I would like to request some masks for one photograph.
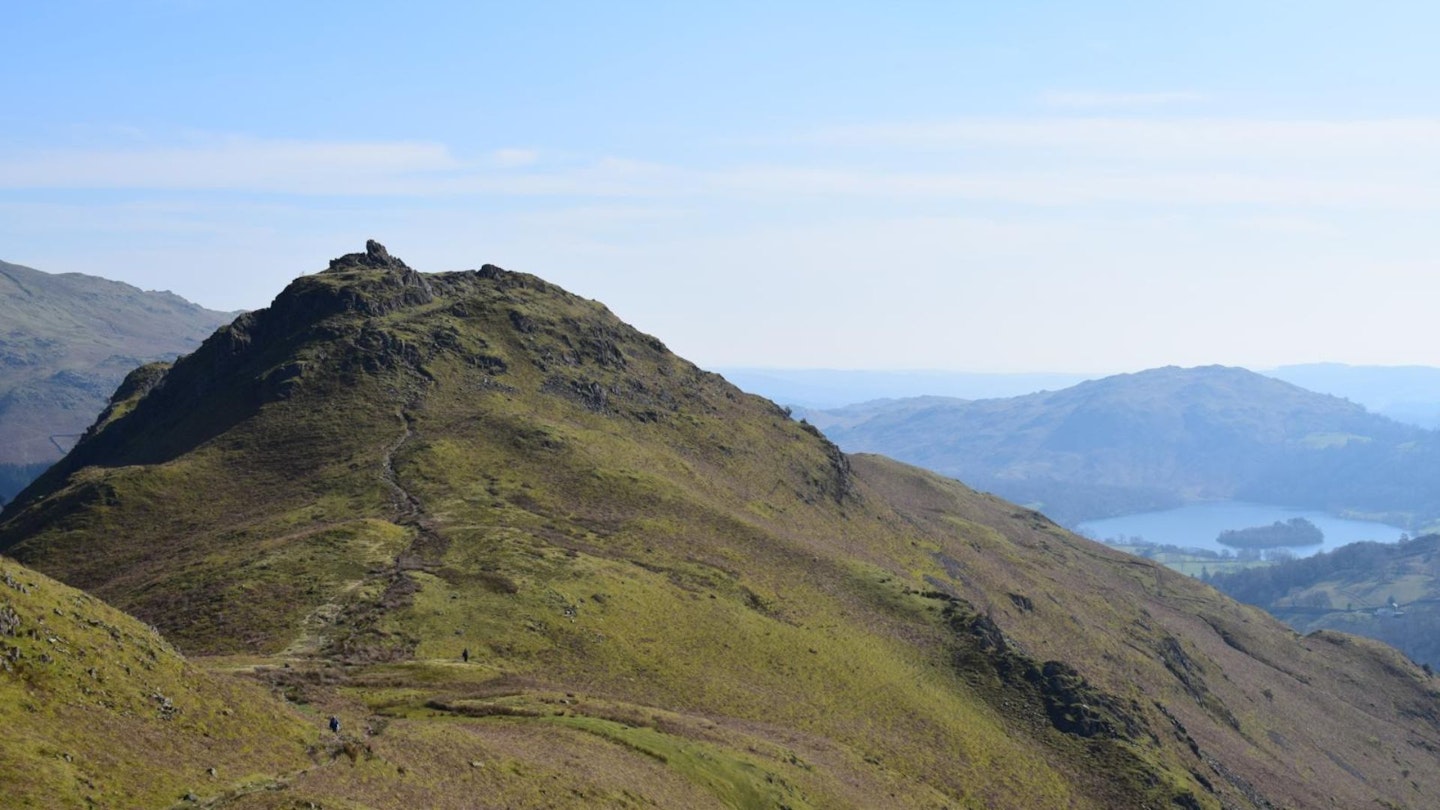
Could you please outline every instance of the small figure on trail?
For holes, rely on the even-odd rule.
[[[340,721],[338,716],[331,716],[329,719],[329,727],[332,733],[339,734],[340,728]]]
[[[470,652],[467,648],[463,649],[461,657],[463,662],[468,663],[470,656]]]

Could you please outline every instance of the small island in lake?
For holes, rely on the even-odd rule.
[[[1304,518],[1297,517],[1284,522],[1278,521],[1268,526],[1260,526],[1236,530],[1226,530],[1221,532],[1217,538],[1219,544],[1235,548],[1258,549],[1281,547],[1295,547],[1317,545],[1324,541],[1323,531],[1313,523]]]

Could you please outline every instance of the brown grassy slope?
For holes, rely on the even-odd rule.
[[[295,780],[287,797],[336,797],[374,808],[412,804],[419,763],[472,750],[506,763],[506,776],[460,769],[517,806],[554,806],[555,793],[536,793],[541,771],[564,792],[624,806],[616,784],[556,767],[580,740],[605,742],[651,798],[697,790],[726,806],[1211,807],[1423,805],[1440,791],[1433,686],[1423,674],[1385,649],[1325,637],[1306,639],[1194,582],[1072,536],[1037,515],[878,456],[843,457],[813,431],[680,359],[603,309],[531,277],[497,270],[422,276],[372,250],[293,284],[271,307],[224,330],[147,392],[134,385],[98,431],[4,515],[0,543],[28,562],[82,585],[158,624],[188,650],[277,656],[297,669],[337,664],[346,684],[336,696],[389,723],[345,787],[331,771]],[[666,766],[653,781],[634,757]],[[428,771],[430,790],[458,775]]]
[[[886,488],[890,499],[909,499],[908,505],[921,513],[1003,528],[992,549],[963,560],[962,595],[986,606],[1011,639],[1045,658],[1094,661],[1094,669],[1081,668],[1098,684],[1122,694],[1138,692],[1173,722],[1171,731],[1197,747],[1200,759],[1211,766],[1206,778],[1249,784],[1280,806],[1359,806],[1379,800],[1420,808],[1436,795],[1436,785],[1421,778],[1437,728],[1436,683],[1391,647],[1330,632],[1302,638],[1260,610],[1235,603],[1194,580],[1093,543],[1077,541],[1031,513],[988,496],[955,497],[946,481],[932,480],[928,486],[913,486],[914,479],[931,477],[880,457],[855,457],[863,478],[872,464],[913,480],[909,486]],[[1010,594],[1029,596],[1034,609],[1023,608]]]
[[[243,784],[312,765],[305,753],[316,733],[297,715],[254,684],[207,672],[183,659],[151,629],[91,597],[5,559],[0,559],[0,748],[0,803],[9,808],[165,807],[188,793],[212,797]]]

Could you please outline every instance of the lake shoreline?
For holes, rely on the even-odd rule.
[[[1076,532],[1092,539],[1112,544],[1129,545],[1141,544],[1170,545],[1227,554],[1252,550],[1229,547],[1217,542],[1221,532],[1246,529],[1301,517],[1316,524],[1323,532],[1323,541],[1312,545],[1284,547],[1286,551],[1302,557],[1361,541],[1395,542],[1406,532],[1405,528],[1384,523],[1351,519],[1316,510],[1240,501],[1202,501],[1172,509],[1146,512],[1082,522],[1073,527]]]

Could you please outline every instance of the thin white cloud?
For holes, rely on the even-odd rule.
[[[1165,92],[1131,93],[1068,91],[1051,91],[1041,95],[1040,100],[1044,105],[1063,108],[1082,109],[1144,107],[1200,101],[1204,99],[1204,95],[1193,92]]]
[[[235,137],[197,145],[110,150],[46,150],[0,159],[0,188],[76,188],[209,189],[279,191],[305,193],[332,188],[342,192],[382,180],[391,180],[421,173],[452,171],[460,165],[444,145],[408,142],[315,142],[291,140],[266,140]]]
[[[1224,204],[1347,207],[1425,208],[1440,205],[1440,189],[1427,182],[1362,176],[1319,176],[1293,172],[1195,171],[1174,170],[1150,171],[1080,167],[1041,171],[914,172],[801,169],[780,166],[749,168],[709,175],[709,182],[726,191],[774,198],[778,195],[803,196],[848,196],[1012,203],[1049,206],[1103,203],[1220,205]]]
[[[229,191],[332,196],[358,195],[401,196],[464,194],[618,196],[653,195],[675,186],[680,173],[673,169],[641,161],[608,157],[553,167],[542,165],[539,151],[514,148],[496,150],[471,163],[457,158],[442,144],[415,142],[315,142],[231,137],[195,145],[98,150],[76,149],[34,151],[0,158],[0,189],[119,189],[173,191]]]
[[[1331,226],[1311,218],[1300,216],[1274,215],[1270,216],[1256,216],[1239,219],[1235,223],[1238,227],[1253,231],[1283,235],[1310,236],[1327,233],[1332,233],[1336,230]]]
[[[1256,158],[1278,159],[1440,157],[1440,118],[1411,118],[1338,121],[1199,118],[1079,117],[1052,117],[1048,118],[978,118],[949,121],[850,126],[814,132],[806,140],[838,147],[857,146],[894,148],[1040,150],[1059,154],[1173,160]]]
[[[538,150],[521,148],[505,148],[496,150],[490,154],[491,162],[496,166],[503,168],[516,168],[534,165],[540,160],[540,154]]]
[[[1166,120],[1088,118],[972,119],[934,124],[899,124],[830,130],[814,137],[823,145],[782,161],[757,160],[725,166],[672,165],[618,157],[547,156],[533,149],[505,148],[462,161],[444,144],[408,142],[320,142],[226,138],[194,145],[103,150],[49,150],[0,158],[0,189],[123,189],[135,191],[254,192],[299,196],[454,197],[474,196],[745,201],[763,204],[828,197],[925,203],[990,202],[1047,206],[1096,204],[1293,206],[1299,207],[1434,209],[1440,200],[1440,118],[1354,121]],[[934,150],[955,149],[953,159]]]

